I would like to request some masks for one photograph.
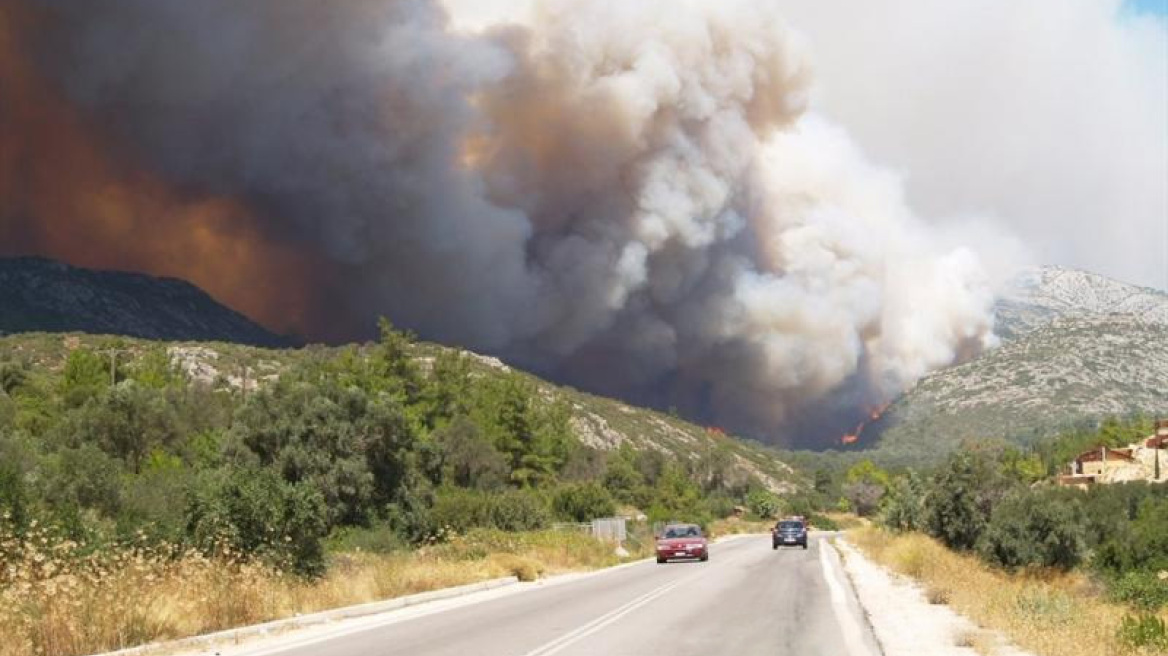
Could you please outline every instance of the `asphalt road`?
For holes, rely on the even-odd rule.
[[[223,652],[235,654],[297,656],[712,656],[798,655],[803,656],[878,656],[879,651],[843,573],[836,552],[815,535],[808,549],[771,549],[769,536],[750,536],[712,545],[710,562],[642,563],[411,618],[367,623],[353,630],[305,642]]]

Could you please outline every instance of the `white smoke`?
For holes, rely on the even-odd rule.
[[[753,0],[557,0],[456,6],[453,24],[432,0],[369,0],[343,4],[290,0],[253,3],[130,1],[58,6],[70,48],[57,64],[70,95],[132,144],[135,155],[187,187],[246,199],[289,239],[312,242],[353,271],[352,312],[364,320],[380,311],[429,337],[496,352],[569,382],[661,406],[677,406],[692,417],[787,441],[824,410],[882,401],[930,370],[969,356],[993,343],[991,277],[977,251],[954,241],[959,231],[933,229],[910,211],[899,176],[869,163],[842,129],[808,106],[812,81],[808,43],[787,25],[777,2]]]
[[[954,0],[943,2],[896,0],[874,3],[782,0],[784,16],[814,44],[817,109],[843,124],[875,159],[904,173],[913,205],[933,220],[979,211],[1007,226],[1027,244],[1038,262],[1080,267],[1135,283],[1168,289],[1168,116],[1168,16],[1136,13],[1130,0]]]
[[[632,335],[614,340],[647,381],[667,372],[688,383],[675,390],[683,407],[706,403],[714,415],[765,434],[790,423],[791,413],[836,392],[858,378],[860,393],[849,400],[871,403],[888,398],[928,371],[976,353],[992,343],[991,279],[972,249],[947,247],[945,238],[916,218],[906,204],[900,178],[865,161],[845,132],[806,107],[811,82],[807,44],[785,24],[774,2],[685,2],[566,2],[452,3],[458,27],[472,31],[498,24],[523,24],[530,39],[527,59],[549,69],[556,104],[600,97],[599,105],[579,113],[604,116],[605,138],[572,129],[578,112],[570,105],[536,115],[558,117],[550,130],[565,139],[552,152],[571,152],[603,142],[636,145],[599,153],[595,162],[574,160],[566,170],[603,189],[621,189],[632,201],[614,217],[606,207],[596,225],[624,228],[589,248],[613,279],[586,287],[605,298],[575,306],[582,316],[564,323],[581,331],[552,331],[567,355],[600,336],[612,350],[611,326]],[[537,190],[582,191],[580,179],[537,184]],[[547,206],[531,208],[532,217],[553,215],[566,199],[549,197]],[[486,167],[510,177],[516,166]],[[542,167],[561,175],[564,168],[553,161]],[[545,100],[525,97],[519,102],[542,107]]]

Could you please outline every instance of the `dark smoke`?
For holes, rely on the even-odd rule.
[[[119,161],[135,162],[182,196],[228,198],[247,209],[250,239],[312,255],[318,263],[297,281],[344,307],[307,320],[318,334],[363,336],[378,313],[431,338],[498,354],[563,381],[681,411],[698,420],[787,442],[798,441],[800,428],[837,415],[850,427],[859,408],[880,402],[931,369],[981,349],[992,341],[991,293],[977,256],[969,249],[948,247],[906,209],[898,179],[866,163],[843,133],[807,110],[810,73],[801,43],[768,2],[547,2],[537,22],[470,33],[451,30],[445,10],[432,0],[367,0],[339,3],[316,0],[134,0],[71,2],[40,1],[37,38],[26,42],[39,73],[104,134]]]

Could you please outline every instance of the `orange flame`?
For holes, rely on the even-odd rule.
[[[840,443],[844,445],[850,445],[858,442],[862,433],[866,426],[879,419],[885,414],[892,404],[891,402],[886,402],[867,408],[867,419],[861,421],[851,433],[846,434],[840,439]]]

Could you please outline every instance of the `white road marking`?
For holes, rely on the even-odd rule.
[[[657,599],[670,591],[699,577],[709,571],[708,567],[703,567],[699,572],[663,585],[551,641],[523,655],[524,656],[551,656],[557,653],[588,636],[593,634],[618,621],[625,616]],[[729,563],[745,558],[746,553],[729,556]],[[727,563],[727,556],[717,560],[720,564]]]
[[[649,603],[680,585],[689,579],[683,579],[663,585],[588,623],[553,640],[529,652],[523,656],[550,656],[617,621],[626,615]]]
[[[863,639],[863,629],[847,604],[847,596],[844,585],[839,578],[840,574],[829,555],[828,550],[832,548],[825,537],[819,541],[820,560],[824,578],[828,587],[835,616],[841,629],[847,651],[850,656],[869,656],[870,652]]]

